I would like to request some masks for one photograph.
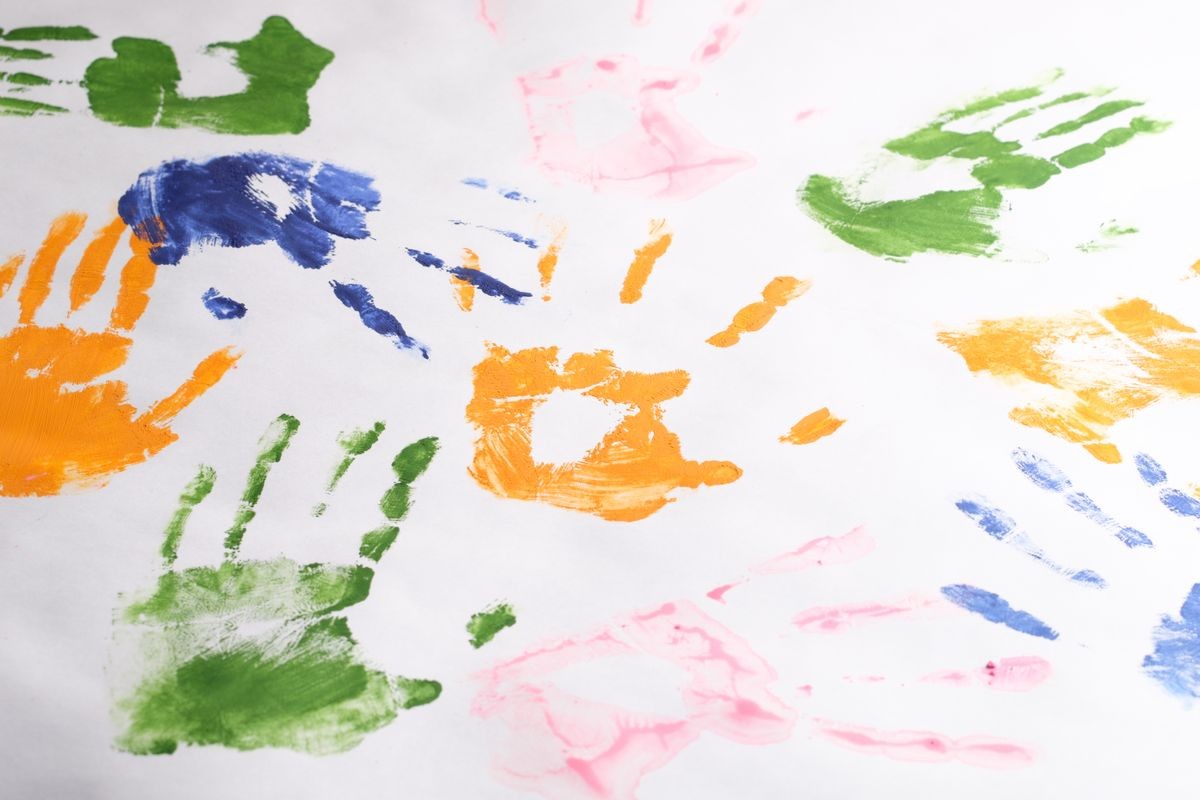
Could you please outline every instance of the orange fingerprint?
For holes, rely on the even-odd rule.
[[[3,296],[11,285],[17,274],[18,270],[24,259],[24,254],[17,254],[12,256],[0,266],[0,297],[4,297]]]
[[[649,233],[650,239],[644,246],[636,250],[623,284],[620,294],[620,302],[627,304],[634,303],[641,299],[643,290],[657,260],[666,252],[672,241],[672,235],[665,231],[665,219],[651,220]]]
[[[843,425],[845,420],[832,416],[829,409],[825,407],[811,413],[804,417],[790,429],[789,433],[781,437],[779,441],[801,445],[811,443],[830,435]]]
[[[728,327],[708,339],[707,343],[719,347],[729,347],[737,343],[744,333],[760,330],[773,318],[777,310],[792,300],[804,294],[811,286],[811,281],[802,280],[789,276],[781,276],[772,279],[762,291],[763,300],[748,305],[739,310]]]
[[[23,324],[31,323],[36,311],[49,295],[51,282],[59,259],[64,251],[80,234],[86,221],[86,215],[76,212],[68,212],[55,219],[44,241],[31,262],[25,284],[20,293],[18,300],[20,311],[19,322]]]
[[[100,230],[85,251],[70,283],[70,310],[74,312],[91,299],[103,284],[108,266],[121,236],[126,229],[125,222],[118,216]]]
[[[1097,459],[1113,464],[1122,460],[1118,448],[1105,439],[1111,426],[1162,399],[1200,395],[1200,340],[1194,329],[1161,312],[1144,299],[1133,299],[1096,312],[1078,312],[1054,318],[1017,318],[979,322],[968,330],[940,332],[937,339],[960,354],[972,372],[987,372],[1004,380],[1038,384],[1046,397],[1043,402],[1011,410],[1011,419],[1083,446]]]
[[[466,418],[480,431],[469,472],[481,486],[501,497],[545,502],[554,506],[592,513],[607,520],[632,521],[646,518],[674,499],[667,496],[677,488],[725,484],[740,478],[742,471],[729,461],[689,461],[682,456],[678,437],[663,425],[661,403],[683,393],[690,379],[684,370],[659,373],[624,372],[615,366],[611,351],[573,355],[560,365],[557,347],[534,348],[513,352],[492,344],[488,355],[474,368],[474,396],[467,408]],[[576,391],[602,402],[628,406],[628,413],[580,460],[564,464],[536,463],[532,456],[532,427],[534,412],[554,390]]]
[[[131,237],[130,244],[132,255],[123,268],[120,279],[117,299],[111,314],[110,326],[121,331],[132,329],[145,311],[149,301],[148,291],[153,285],[156,277],[157,267],[150,259],[151,243],[136,237]]]
[[[558,260],[559,254],[567,232],[566,224],[559,223],[554,226],[553,240],[548,244],[545,251],[540,257],[537,263],[537,268],[543,293],[542,300],[550,301],[549,288]]]
[[[457,276],[451,276],[451,286],[455,293],[456,302],[462,311],[471,311],[473,307],[476,291],[475,285]],[[474,251],[468,248],[463,248],[463,268],[479,271],[480,267],[479,257]]]
[[[48,296],[58,257],[83,226],[84,215],[67,215],[55,221],[31,268],[19,297],[23,322],[0,339],[0,496],[51,495],[68,485],[99,485],[113,473],[151,457],[178,437],[166,426],[176,414],[218,381],[238,358],[226,349],[208,356],[181,387],[141,416],[128,401],[126,383],[114,380],[94,382],[125,364],[132,341],[124,334],[133,327],[145,306],[145,292],[154,275],[141,261],[148,251],[142,242],[132,242],[133,256],[123,272],[111,329],[100,332],[30,324],[40,305]],[[79,269],[90,270],[96,266],[85,253]],[[90,276],[71,283],[87,287]]]
[[[1200,276],[1200,260],[1198,260],[1191,265],[1191,271],[1196,274]]]

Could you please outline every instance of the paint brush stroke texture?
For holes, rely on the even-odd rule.
[[[117,294],[108,326],[101,332],[37,323],[36,314],[50,295],[54,277],[62,254],[84,230],[86,215],[70,212],[57,218],[31,261],[17,300],[19,311],[18,325],[0,339],[0,496],[54,495],[69,487],[101,486],[115,473],[150,458],[178,438],[169,426],[174,417],[219,382],[240,357],[230,348],[215,351],[200,362],[177,389],[140,413],[129,401],[126,382],[100,379],[126,364],[136,326],[146,308],[157,271],[145,242],[129,237],[130,254],[120,273]],[[84,250],[69,284],[70,314],[85,307],[103,285],[109,265],[127,228],[118,218],[103,226]],[[11,284],[23,259],[15,256],[0,273],[0,297]]]
[[[991,257],[1000,251],[996,223],[1005,207],[1003,194],[1012,189],[1036,190],[1059,173],[1101,159],[1108,151],[1140,135],[1162,132],[1169,125],[1140,115],[1103,132],[1092,141],[1063,149],[1048,159],[1021,152],[1027,143],[997,135],[1007,125],[1065,104],[1086,103],[1104,91],[1064,93],[1045,101],[1046,83],[997,93],[944,112],[920,130],[885,143],[884,150],[926,164],[941,159],[955,159],[962,163],[979,187],[965,190],[938,191],[900,200],[868,201],[857,198],[849,182],[814,173],[797,192],[797,200],[809,216],[843,241],[871,255],[902,261],[917,253],[928,252]],[[1142,104],[1133,100],[1104,101],[1071,120],[1044,129],[1033,138],[1041,141],[1074,132]],[[956,129],[1008,108],[1016,109],[993,126],[967,132]]]
[[[115,686],[116,710],[123,729],[116,740],[120,749],[140,755],[173,753],[180,744],[223,746],[243,751],[275,746],[317,755],[353,749],[368,734],[392,722],[400,711],[433,702],[442,691],[438,682],[390,676],[367,665],[341,611],[369,599],[376,564],[397,539],[398,524],[408,512],[410,485],[424,472],[437,449],[436,439],[422,439],[401,450],[392,465],[396,481],[379,502],[387,523],[360,536],[359,561],[353,565],[301,564],[283,557],[266,560],[243,560],[239,549],[273,465],[282,459],[301,424],[286,413],[273,422],[262,439],[233,523],[226,535],[225,557],[219,566],[175,569],[175,558],[191,508],[206,498],[217,475],[204,467],[185,492],[163,539],[163,571],[152,589],[131,596],[116,618],[112,664],[114,680],[136,675],[132,685]]]
[[[557,347],[534,348],[513,352],[492,344],[486,357],[474,367],[474,396],[466,408],[466,416],[479,432],[469,473],[484,488],[501,497],[544,502],[554,506],[594,514],[611,521],[635,521],[646,518],[674,500],[669,496],[675,489],[726,484],[738,479],[743,471],[729,461],[693,461],[683,458],[679,438],[663,424],[661,403],[683,393],[691,379],[685,371],[645,373],[620,370],[609,351],[575,354],[560,363]],[[535,462],[532,447],[533,413],[555,390],[577,392],[603,403],[625,406],[628,412],[581,460],[561,464]]]
[[[174,53],[168,45],[154,39],[119,37],[112,42],[114,57],[97,59],[87,68],[84,78],[89,104],[96,118],[120,125],[139,127],[195,127],[226,134],[298,134],[310,126],[308,93],[335,54],[307,39],[282,16],[267,17],[256,35],[245,41],[212,43],[205,52],[230,53],[232,64],[247,80],[243,91],[220,96],[188,97],[178,93],[182,76]]]
[[[772,668],[741,638],[685,600],[630,615],[597,632],[555,642],[499,664],[478,676],[481,687],[472,707],[474,715],[503,722],[510,736],[492,762],[498,779],[515,788],[555,798],[603,798],[607,800],[633,800],[642,777],[667,763],[706,732],[741,744],[760,745],[781,741],[791,734],[797,715],[768,688],[778,677]],[[592,701],[558,688],[554,675],[573,665],[622,657],[651,657],[679,669],[683,716],[652,714]]]
[[[1005,382],[1026,382],[1041,393],[1043,401],[1011,410],[1011,419],[1082,446],[1095,457],[1110,464],[1123,460],[1117,445],[1106,440],[1110,427],[1162,400],[1193,397],[1200,394],[1200,340],[1194,329],[1142,299],[1133,299],[1100,310],[1046,318],[1020,317],[979,322],[969,328],[940,332],[939,341],[959,354],[971,372],[986,372]]]
[[[295,263],[306,268],[318,268],[330,262],[336,239],[362,240],[370,237],[365,214],[377,210],[381,198],[370,177],[330,164],[265,153],[242,153],[203,161],[171,160],[144,172],[118,202],[120,216],[142,238],[151,244],[150,255],[155,264],[178,264],[193,248],[208,246],[241,247],[273,242]]]
[[[1142,664],[1144,671],[1172,694],[1190,701],[1200,697],[1200,584],[1194,584],[1181,608],[1178,617],[1163,616],[1159,625],[1154,631],[1154,652],[1145,657]]]

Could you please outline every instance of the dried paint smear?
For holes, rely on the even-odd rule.
[[[513,787],[551,797],[572,797],[632,800],[642,777],[666,764],[705,732],[742,744],[761,745],[784,740],[791,734],[797,715],[769,690],[777,674],[745,641],[688,602],[667,603],[650,611],[632,614],[595,633],[561,640],[500,664],[480,675],[481,689],[473,704],[473,714],[503,722],[510,736],[492,762],[498,778]],[[574,665],[621,657],[651,657],[680,669],[683,716],[647,713],[581,698],[555,685],[555,674]]]
[[[794,425],[787,434],[780,438],[781,442],[800,445],[809,444],[833,434],[844,424],[845,420],[833,416],[826,406],[807,415]]]
[[[542,501],[554,506],[595,514],[609,521],[636,521],[649,516],[673,500],[669,495],[676,489],[725,484],[738,479],[743,471],[728,461],[693,461],[683,458],[678,437],[663,425],[661,403],[684,393],[690,378],[683,370],[660,373],[627,372],[616,367],[611,351],[572,355],[560,364],[557,347],[533,348],[514,353],[493,344],[487,357],[474,368],[474,396],[467,407],[466,417],[479,431],[470,473],[479,484],[500,497]],[[534,412],[556,390],[579,392],[600,402],[626,406],[629,412],[581,460],[561,464],[539,463],[533,459],[532,427]]]
[[[430,703],[441,694],[437,681],[390,676],[365,664],[342,610],[367,600],[374,576],[373,567],[396,541],[400,522],[408,512],[410,485],[424,472],[438,448],[435,438],[422,439],[402,449],[393,462],[394,482],[379,501],[385,523],[361,535],[357,564],[301,564],[283,557],[266,560],[243,560],[239,551],[273,465],[281,461],[301,423],[286,413],[275,420],[262,438],[232,525],[225,534],[225,557],[219,566],[175,569],[175,560],[191,509],[208,495],[216,478],[215,471],[203,466],[184,492],[162,542],[163,571],[153,589],[135,594],[117,614],[111,675],[118,686],[115,713],[122,727],[117,746],[133,754],[170,754],[181,744],[222,746],[242,750],[275,747],[316,754],[338,753],[356,746],[367,734],[394,721],[399,711]]]
[[[744,333],[761,330],[775,315],[778,310],[806,292],[811,286],[811,282],[788,276],[780,276],[771,280],[762,291],[762,300],[745,306],[736,313],[727,328],[709,338],[707,343],[720,348],[730,347],[738,343]]]
[[[1163,399],[1189,397],[1200,394],[1200,340],[1195,330],[1142,299],[1134,299],[1094,312],[1078,312],[1054,318],[1014,318],[981,322],[968,329],[939,333],[939,341],[958,352],[972,372],[986,372],[1007,382],[1026,382],[1039,386],[1045,399],[1039,403],[1012,409],[1010,417],[1021,424],[1040,429],[1069,442],[1079,443],[1098,460],[1117,464],[1123,459],[1117,446],[1107,440],[1110,427]]]
[[[134,236],[129,238],[130,256],[121,269],[117,296],[107,329],[97,332],[35,322],[37,312],[50,295],[59,260],[68,246],[82,233],[87,216],[69,212],[56,219],[28,267],[26,278],[17,298],[19,309],[18,325],[0,339],[0,496],[53,495],[68,486],[102,486],[111,475],[151,457],[179,438],[169,427],[173,418],[223,378],[239,357],[230,348],[217,351],[202,360],[174,392],[140,412],[128,402],[128,386],[121,380],[99,380],[124,365],[133,342],[131,335],[147,306],[157,269],[150,257],[150,245]],[[127,229],[119,218],[101,228],[83,252],[69,284],[70,314],[86,306],[104,283],[108,266]],[[24,258],[18,256],[7,261],[0,273],[0,297],[6,292]]]

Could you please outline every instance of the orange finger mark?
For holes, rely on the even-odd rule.
[[[118,216],[99,231],[87,247],[72,278],[70,286],[70,312],[76,311],[90,300],[103,284],[109,262],[126,227],[124,221]]]
[[[538,260],[537,265],[541,287],[543,291],[542,301],[550,301],[549,289],[557,264],[559,256],[567,231],[567,225],[559,223],[554,226],[555,231],[552,240]]]
[[[644,287],[657,261],[668,249],[672,241],[672,235],[665,231],[665,219],[651,220],[649,235],[650,239],[644,246],[636,250],[626,275],[620,294],[620,301],[625,304],[631,304],[641,299]]]
[[[235,366],[241,354],[232,348],[224,348],[209,355],[198,364],[191,377],[170,395],[154,404],[137,420],[141,423],[152,425],[160,425],[168,422],[203,394],[218,383],[228,370]]]
[[[673,500],[669,495],[677,489],[731,483],[742,475],[741,469],[729,461],[692,461],[682,456],[679,438],[664,425],[661,403],[684,392],[690,379],[683,370],[661,373],[626,372],[617,368],[609,351],[573,355],[560,365],[556,347],[536,348],[514,352],[492,345],[488,356],[474,368],[474,396],[467,408],[467,418],[480,432],[469,472],[480,485],[500,497],[538,501],[616,521],[636,521],[649,516]],[[556,390],[579,392],[600,402],[625,405],[629,412],[581,460],[560,464],[536,462],[532,453],[534,411]]]
[[[0,297],[3,297],[12,284],[24,259],[24,253],[19,253],[12,256],[0,266]]]
[[[476,293],[476,285],[457,276],[451,276],[451,286],[454,291],[457,304],[462,311],[472,311]],[[463,248],[463,269],[480,270],[480,263],[478,255],[472,250],[468,248]]]
[[[802,280],[789,276],[779,276],[769,282],[762,292],[763,301],[749,304],[738,311],[727,328],[708,339],[707,343],[717,347],[729,347],[737,343],[744,333],[760,330],[773,318],[777,310],[796,298],[804,294],[811,286],[811,281]]]
[[[78,212],[69,212],[60,216],[53,221],[45,239],[31,262],[28,275],[20,293],[18,300],[20,310],[19,321],[22,325],[32,323],[37,310],[49,296],[52,279],[58,262],[66,248],[79,236],[86,222],[86,215]]]
[[[135,236],[129,241],[133,254],[122,269],[117,298],[111,315],[110,324],[112,328],[119,330],[129,330],[134,327],[144,312],[149,302],[148,292],[155,282],[157,267],[151,260],[149,254],[152,244]]]
[[[794,425],[786,435],[780,437],[780,441],[800,445],[808,444],[830,435],[843,425],[845,420],[834,417],[826,407],[810,413]]]

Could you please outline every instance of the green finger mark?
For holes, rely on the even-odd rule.
[[[1144,105],[1144,103],[1137,101],[1122,100],[1102,103],[1079,117],[1056,125],[1036,135],[1038,140],[1076,131],[1088,124],[1118,113],[1127,109]]]
[[[16,48],[0,45],[0,60],[39,60],[51,58],[51,54],[46,52],[30,48]]]
[[[359,552],[360,557],[365,558],[378,562],[395,541],[399,532],[399,528],[393,525],[384,525],[366,533],[362,536]]]
[[[331,493],[335,490],[338,483],[356,459],[370,450],[377,441],[385,429],[385,423],[378,420],[370,429],[345,432],[338,435],[338,443],[345,454],[335,469],[326,487],[326,492]],[[323,501],[313,508],[313,515],[318,517],[322,515],[327,507]]]
[[[385,492],[380,502],[380,507],[387,519],[394,521],[402,520],[409,510],[410,504],[410,484],[424,472],[438,450],[438,441],[436,437],[427,437],[405,447],[393,460],[392,466],[398,481]]]
[[[260,498],[272,465],[279,462],[300,424],[297,419],[287,414],[282,414],[273,421],[260,441],[260,452],[249,474],[244,492],[232,526],[226,533],[225,542],[225,550],[228,558],[236,558],[248,524],[254,518],[256,505]]]
[[[1037,188],[1062,171],[1050,161],[1038,157],[1025,155],[1002,155],[982,161],[973,168],[971,174],[986,187]]]
[[[937,192],[911,199],[885,202],[856,202],[849,198],[842,183],[826,176],[813,175],[799,193],[799,200],[813,218],[845,242],[874,255],[902,260],[918,252],[934,251],[952,254],[986,255],[998,241],[992,225],[998,214],[1002,195],[992,188],[963,191]]]
[[[174,563],[177,557],[178,547],[188,520],[194,508],[208,496],[215,484],[216,474],[212,467],[201,465],[196,475],[185,488],[179,499],[179,506],[165,530],[161,553],[165,563],[168,567]]]
[[[970,103],[962,108],[948,112],[942,116],[941,121],[946,122],[958,120],[990,111],[1001,106],[1034,98],[1042,94],[1043,87],[1039,85],[1003,91]]]
[[[515,614],[511,606],[507,604],[499,604],[473,614],[466,626],[466,630],[471,636],[470,642],[473,648],[478,649],[492,640],[503,629],[515,625],[517,621]]]
[[[1144,117],[1137,117],[1130,121],[1128,126],[1112,129],[1101,135],[1095,142],[1082,144],[1067,150],[1053,157],[1054,161],[1065,168],[1073,168],[1097,160],[1103,156],[1108,149],[1126,143],[1140,133],[1158,133],[1167,129],[1172,123],[1152,120]]]
[[[80,41],[97,39],[96,35],[84,26],[74,25],[76,26],[36,26],[17,28],[9,31],[3,35],[3,39],[11,41],[41,41],[45,40],[64,41]]]
[[[52,84],[52,81],[41,76],[26,72],[4,73],[0,72],[0,78],[6,82],[23,86],[43,86]]]
[[[406,710],[434,702],[440,695],[442,691],[442,684],[436,680],[418,679],[412,679],[397,677],[394,682],[397,691],[404,696],[401,707]]]
[[[0,115],[21,116],[27,117],[42,114],[51,114],[66,113],[67,109],[59,106],[16,98],[6,97],[0,97]]]

